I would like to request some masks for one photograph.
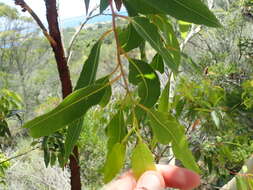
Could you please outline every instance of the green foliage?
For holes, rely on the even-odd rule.
[[[10,162],[8,161],[4,162],[3,161],[5,161],[7,159],[2,153],[1,151],[0,156],[0,162],[3,162],[3,163],[0,164],[0,186],[1,184],[5,185],[6,183],[5,174],[6,170],[10,167]]]
[[[154,158],[151,151],[150,151],[148,146],[144,143],[139,143],[133,150],[131,159],[132,169],[134,174],[137,179],[146,171],[151,170],[156,170],[156,168],[154,164]]]

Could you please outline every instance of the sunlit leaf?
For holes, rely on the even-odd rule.
[[[221,26],[220,23],[215,16],[201,0],[147,0],[124,0],[124,4],[125,4],[132,9],[132,12],[144,14],[166,14],[174,17],[180,20],[197,24],[202,24],[208,26],[214,27],[218,27]]]
[[[180,65],[181,55],[179,43],[177,39],[177,37],[172,25],[170,23],[167,17],[163,15],[156,15],[152,17],[153,22],[157,25],[159,29],[162,33],[162,35],[164,39],[166,48],[170,53],[176,65]]]
[[[134,149],[132,153],[131,163],[132,165],[132,170],[134,174],[134,176],[138,179],[145,171],[152,170],[156,170],[156,168],[154,162],[154,158],[151,152],[148,147],[145,143],[139,143]]]
[[[134,17],[134,19],[132,21],[133,25],[138,33],[147,41],[148,41],[153,48],[162,56],[164,61],[168,66],[171,69],[175,72],[177,72],[178,68],[178,66],[174,61],[170,53],[166,48],[162,40],[162,38],[158,31],[158,28],[146,18],[142,17]]]
[[[191,23],[183,21],[178,21],[179,26],[181,34],[181,36],[184,40],[186,38],[191,26]]]
[[[107,158],[104,167],[104,172],[103,170],[104,176],[104,182],[107,183],[111,181],[120,171],[123,167],[124,166],[125,154],[126,149],[125,145],[118,143],[112,147],[112,149],[107,156]]]
[[[138,85],[138,94],[140,98],[141,98],[140,103],[148,107],[152,107],[157,101],[160,95],[160,81],[157,75],[150,65],[143,61],[134,59],[130,59],[132,60],[129,60],[129,80],[132,84],[137,85]]]
[[[97,71],[98,66],[99,62],[100,51],[102,42],[100,39],[92,48],[88,58],[85,62],[83,66],[82,70],[76,85],[75,90],[85,87],[93,83],[96,77]]]
[[[194,171],[199,172],[199,171],[198,167],[190,150],[189,149],[186,137],[184,133],[184,129],[178,122],[175,118],[167,113],[160,112],[152,110],[148,110],[148,116],[150,120],[152,129],[159,143],[166,144],[172,143],[172,148],[176,158],[180,160],[185,167]]]
[[[119,39],[121,48],[126,52],[128,52],[135,48],[137,48],[143,41],[142,37],[138,34],[132,24],[130,23],[127,27],[122,30],[119,31]]]
[[[77,119],[84,115],[88,109],[100,102],[104,94],[106,85],[105,86],[99,85],[92,85],[85,88],[80,89],[74,92],[64,99],[56,108],[49,112],[32,120],[27,122],[24,126],[24,128],[29,128],[30,133],[32,137],[37,138],[43,136],[47,136],[60,129],[66,126]]]

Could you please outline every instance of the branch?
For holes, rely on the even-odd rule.
[[[72,50],[74,43],[78,36],[81,31],[87,22],[91,19],[100,15],[101,15],[100,13],[93,15],[91,14],[95,13],[93,12],[97,10],[98,6],[97,6],[92,10],[91,11],[80,26],[76,31],[74,35],[72,37],[70,41],[69,46],[66,53],[67,53],[67,62],[69,63],[72,52]]]
[[[0,162],[0,165],[4,163],[12,160],[25,155],[39,148],[40,147],[35,147],[37,148],[34,148],[30,150],[20,154],[13,157],[11,157],[5,160]]]
[[[50,43],[50,44],[55,46],[56,44],[56,42],[54,40],[49,34],[46,28],[43,24],[42,22],[35,12],[28,6],[24,0],[15,0],[15,4],[20,6],[21,7],[23,12],[28,11],[29,13],[41,29],[43,33]]]
[[[247,160],[242,168],[238,174],[230,180],[227,184],[223,186],[220,190],[237,190],[236,180],[236,176],[238,176],[248,174],[253,174],[253,155],[251,155],[251,157]],[[247,168],[247,171],[244,171],[244,168]]]

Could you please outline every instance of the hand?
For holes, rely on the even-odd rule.
[[[161,190],[166,187],[177,188],[184,190],[189,190],[199,186],[200,182],[200,176],[195,173],[189,170],[175,166],[163,165],[156,165],[157,169],[157,171],[148,171],[143,174],[139,179],[140,180],[136,181],[131,171],[127,172],[120,177],[116,180],[110,183],[105,189],[108,190]]]

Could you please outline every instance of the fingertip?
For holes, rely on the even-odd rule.
[[[161,165],[157,165],[157,168],[161,173],[164,178],[164,180],[167,188],[168,187],[184,189],[192,189],[197,187],[200,183],[200,176],[194,172],[184,168],[182,168],[175,166]]]
[[[163,177],[159,172],[153,171],[147,171],[140,177],[137,183],[135,190],[145,189],[154,190],[160,190],[164,188],[165,188],[165,183]]]

